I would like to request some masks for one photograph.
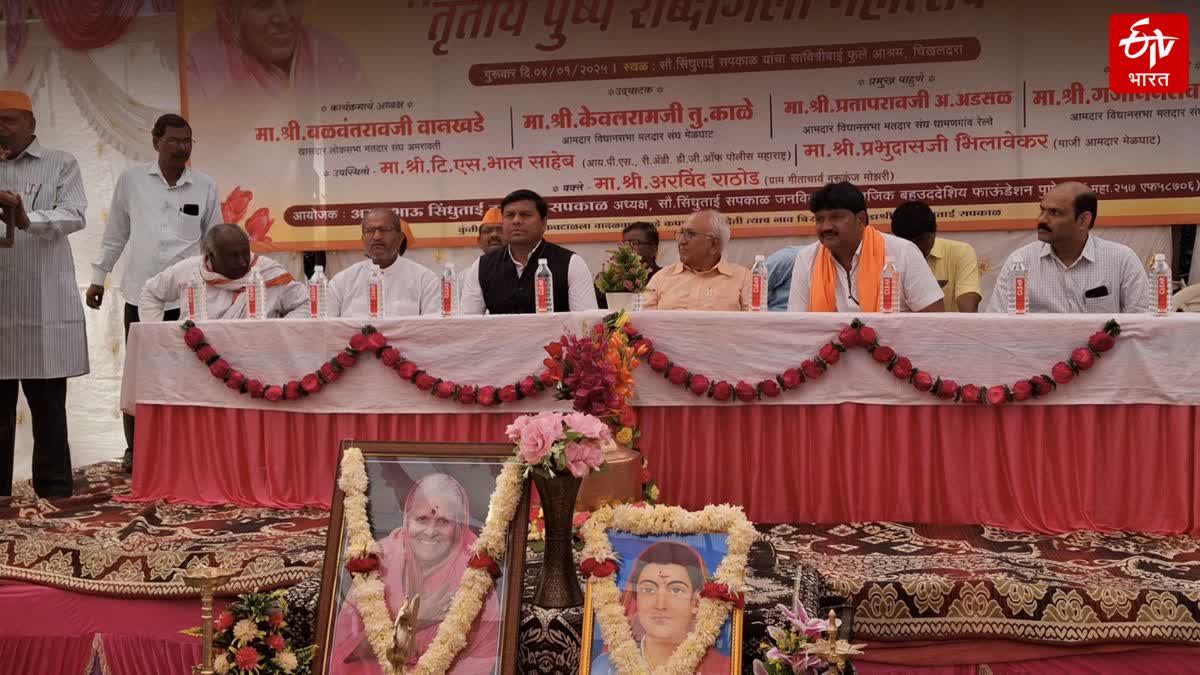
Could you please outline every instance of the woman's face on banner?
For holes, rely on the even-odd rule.
[[[459,524],[454,517],[457,511],[450,502],[449,497],[444,495],[428,495],[423,492],[414,495],[411,510],[406,516],[406,523],[408,530],[408,544],[414,555],[423,567],[430,567],[444,560],[449,553],[453,544],[454,534]]]
[[[289,67],[297,42],[303,16],[303,5],[301,0],[245,0],[237,7],[241,42],[258,61],[285,69]]]
[[[698,604],[696,592],[692,585],[686,567],[676,564],[662,564],[650,563],[643,568],[637,580],[636,592],[638,619],[648,637],[658,640],[680,642],[686,638],[691,626],[694,612]]]

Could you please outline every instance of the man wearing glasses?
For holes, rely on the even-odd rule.
[[[390,209],[380,208],[369,211],[362,224],[364,255],[368,258],[341,271],[330,282],[328,296],[329,316],[366,318],[370,317],[369,296],[369,284],[373,269],[376,265],[382,270],[384,316],[390,317],[440,313],[441,309],[441,283],[436,274],[424,266],[403,257],[407,247],[407,239],[400,216]]]
[[[657,263],[659,243],[659,236],[656,226],[651,222],[639,221],[630,224],[624,228],[622,232],[623,238],[622,243],[633,248],[637,252],[648,269],[651,278],[662,269]]]
[[[695,212],[677,234],[679,262],[664,268],[650,280],[642,299],[642,309],[721,311],[745,311],[750,308],[751,277],[749,269],[723,259],[723,251],[730,238],[730,228],[726,217],[715,209]]]
[[[122,173],[116,184],[104,233],[100,258],[93,265],[92,281],[86,292],[86,303],[90,308],[100,309],[105,292],[105,280],[128,245],[131,255],[127,257],[119,288],[124,299],[124,330],[127,338],[130,324],[139,321],[139,302],[145,282],[176,263],[200,253],[202,239],[211,226],[220,222],[220,210],[216,184],[213,178],[187,167],[194,143],[188,121],[176,114],[165,114],[157,120],[152,130],[152,146],[158,153],[157,160],[133,166]],[[132,469],[132,453],[135,425],[133,416],[124,415],[124,429],[127,444],[123,464],[127,471]],[[173,303],[166,307],[166,320],[179,319],[179,304]]]

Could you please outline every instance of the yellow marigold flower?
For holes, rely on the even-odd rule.
[[[623,328],[626,323],[631,319],[626,311],[622,310],[618,316],[614,323],[614,327],[619,329]]]

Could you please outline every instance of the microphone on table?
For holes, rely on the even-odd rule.
[[[190,216],[199,216],[199,206],[196,204],[186,204],[179,210],[184,214]]]

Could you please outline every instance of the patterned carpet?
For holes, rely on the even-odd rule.
[[[775,604],[789,604],[796,593],[812,611],[823,605],[844,605],[856,639],[878,641],[951,640],[1017,640],[1073,646],[1100,642],[1200,644],[1200,541],[1185,537],[1078,532],[1055,536],[1032,535],[979,526],[914,526],[889,522],[831,525],[764,525],[750,554],[745,639],[747,657],[752,660],[769,624],[780,621]],[[76,473],[76,498],[52,503],[34,499],[25,483],[10,506],[0,508],[0,577],[115,597],[170,598],[195,596],[179,577],[182,570],[201,564],[235,568],[242,574],[223,594],[290,586],[308,578],[293,611],[312,611],[324,548],[327,513],[317,510],[281,511],[266,509],[122,503],[113,498],[129,492],[128,479],[113,462],[81,468]],[[578,635],[549,635],[547,617],[531,611],[525,615],[525,631],[554,642],[559,655]],[[530,556],[526,592],[531,595],[540,560]]]
[[[127,598],[167,598],[194,597],[198,594],[183,583],[180,572],[195,566],[218,566],[238,570],[241,575],[220,592],[224,595],[289,586],[320,570],[323,559],[328,512],[313,509],[294,511],[232,507],[197,507],[159,503],[150,504],[120,503],[113,498],[129,493],[129,476],[120,472],[119,462],[106,462],[75,470],[75,497],[51,503],[34,497],[27,482],[16,487],[12,504],[0,508],[0,578],[25,581],[76,591]]]
[[[774,579],[779,587],[799,565],[813,567],[840,596],[850,598],[855,611],[853,628],[856,639],[891,641],[967,639],[1001,639],[1077,645],[1101,642],[1138,642],[1200,644],[1200,541],[1188,537],[1077,532],[1054,536],[1024,534],[980,526],[919,526],[889,523],[862,523],[837,525],[781,525],[760,527],[763,537],[758,546],[770,547],[776,558],[773,571],[756,564],[755,579]]]

